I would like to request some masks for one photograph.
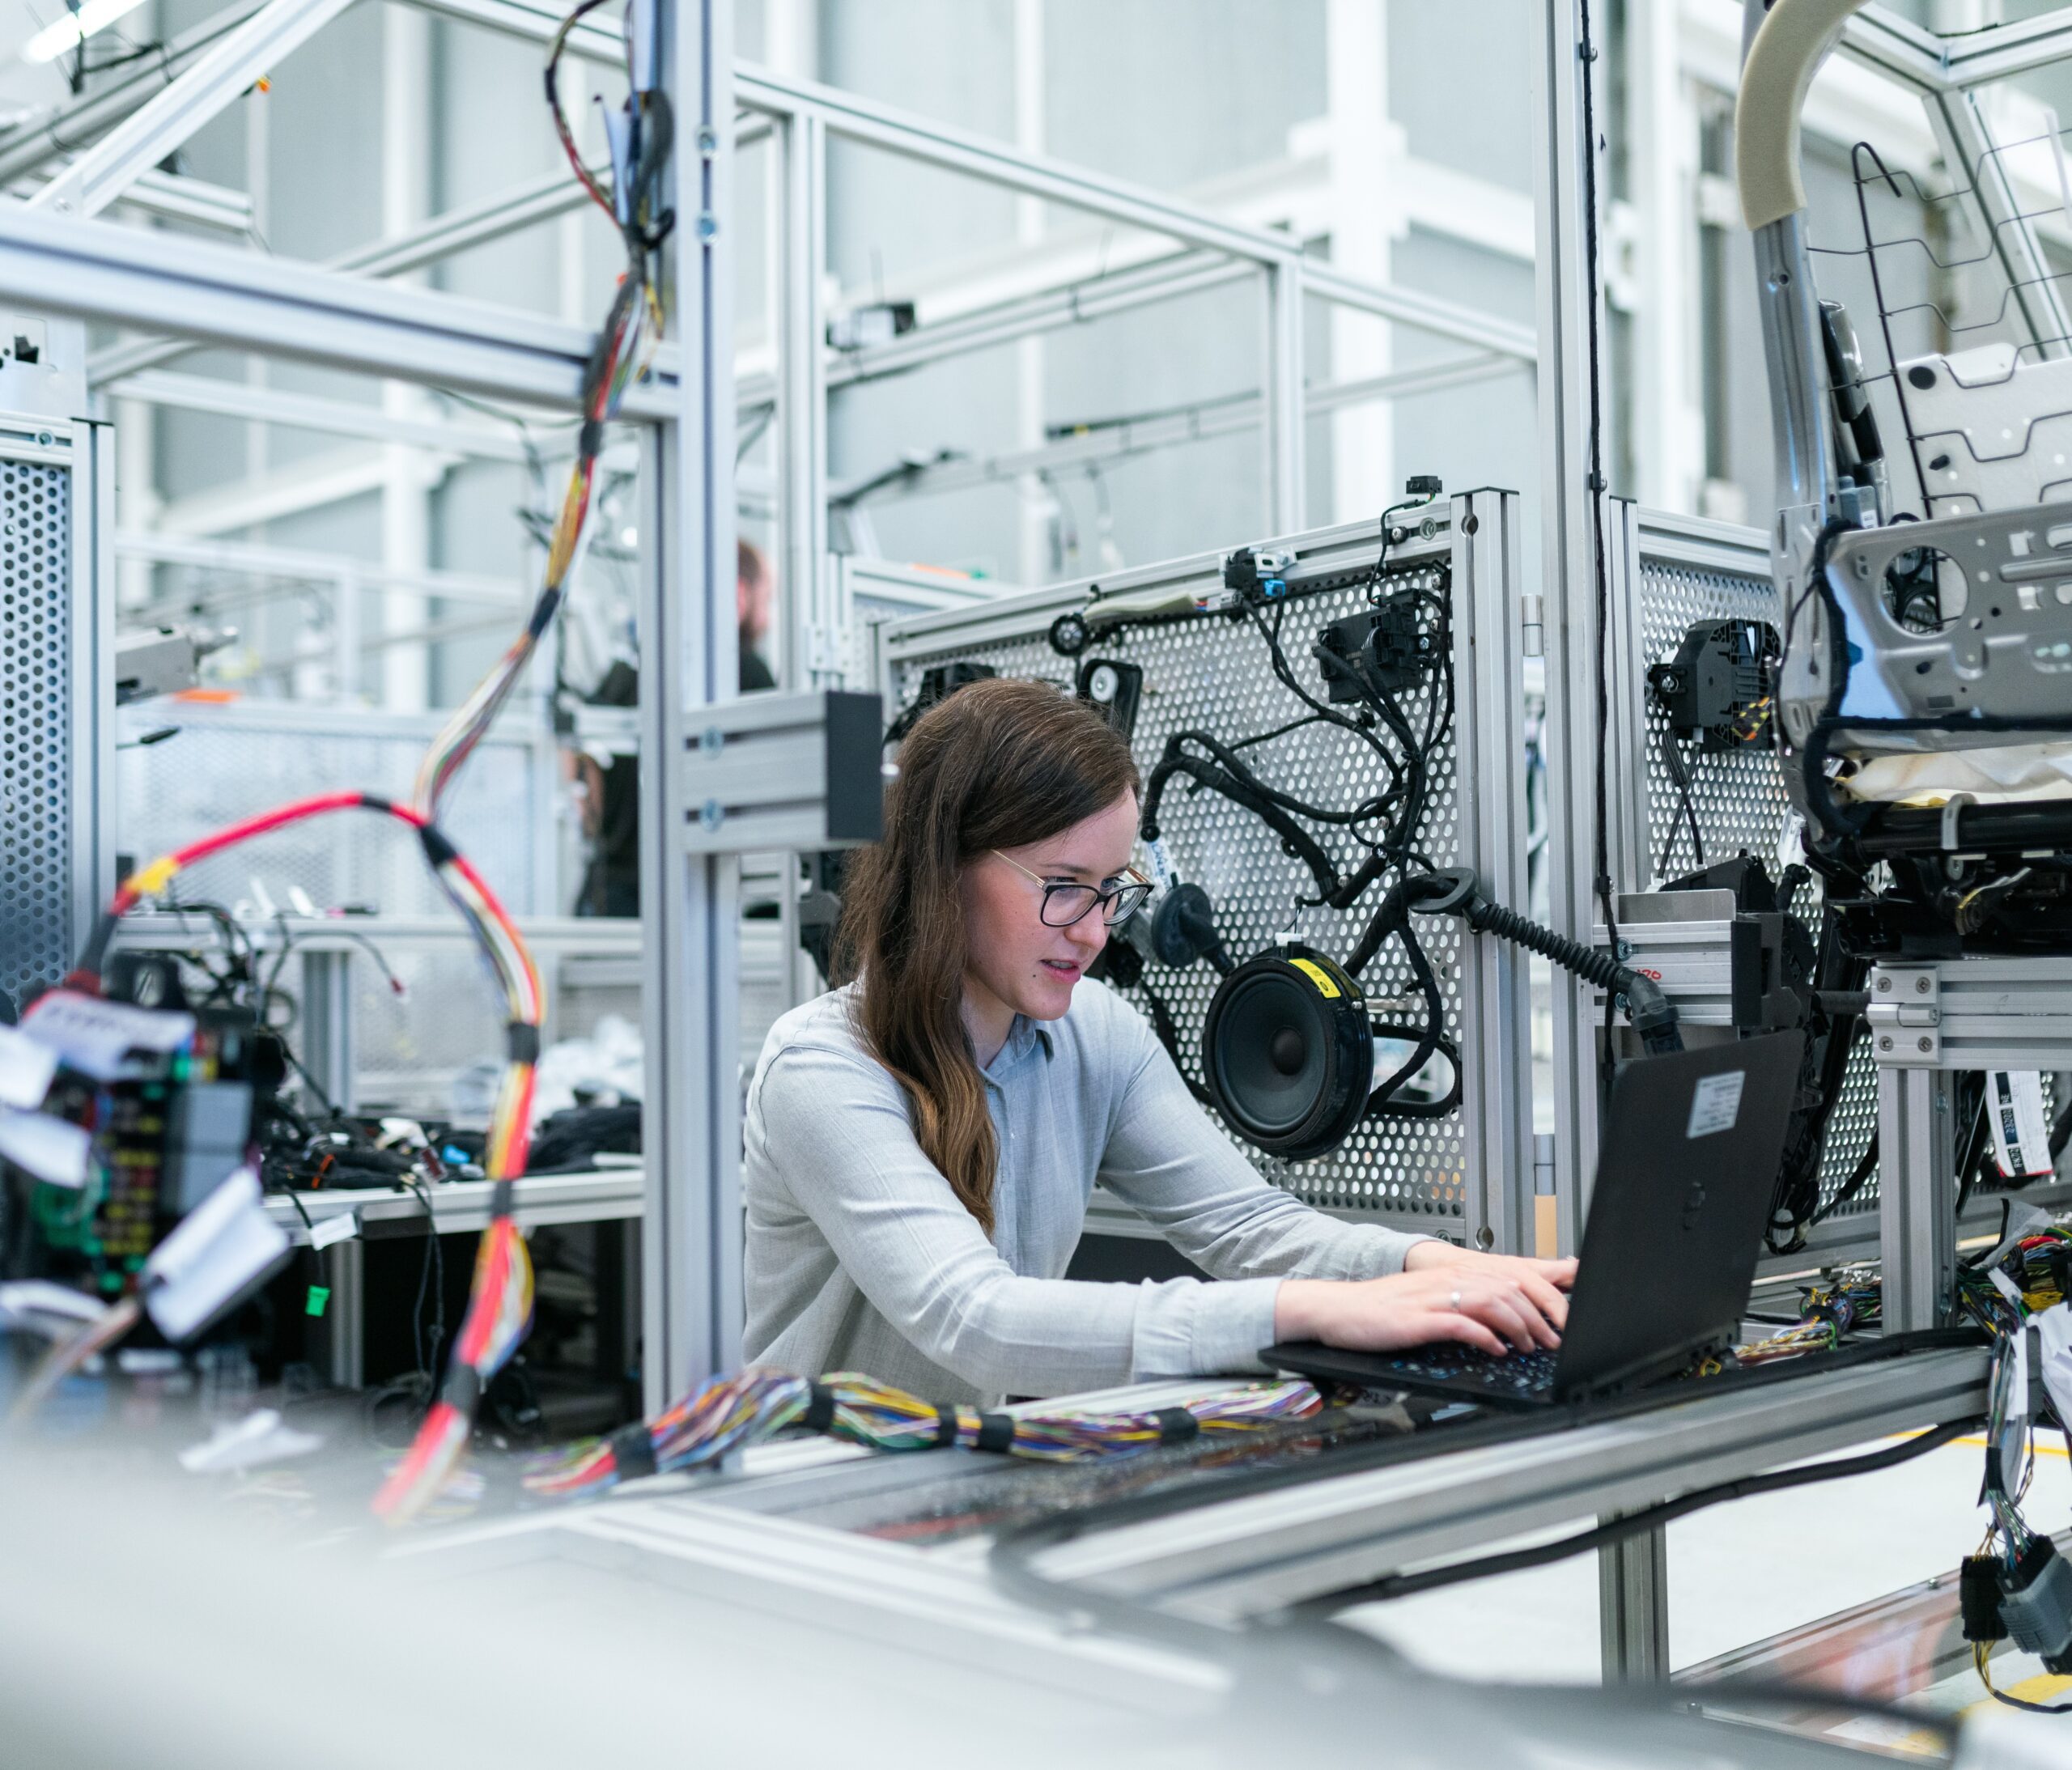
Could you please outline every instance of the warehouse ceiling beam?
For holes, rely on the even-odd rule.
[[[203,52],[153,97],[146,101],[29,199],[30,206],[83,217],[97,215],[143,174],[171,155],[251,87],[253,83],[343,13],[355,0],[268,0],[268,3]]]
[[[1848,21],[1840,45],[1844,53],[1926,93],[1954,92],[2036,70],[2072,53],[2072,8],[2060,7],[2032,18],[1946,38],[1925,29],[1880,5],[1867,7]]]
[[[1021,339],[1242,282],[1257,274],[1253,266],[1211,252],[1198,250],[1170,255],[1140,266],[1037,291],[924,325],[885,342],[847,351],[826,350],[825,376],[829,388],[852,385],[918,368],[947,359],[1004,346]],[[744,410],[768,403],[776,397],[775,377],[766,371],[739,376],[737,399]]]
[[[448,295],[401,287],[164,234],[19,208],[0,226],[0,299],[35,311],[168,333],[200,342],[432,386],[567,409],[577,405],[593,334],[580,325]],[[659,419],[672,408],[675,359],[663,352],[648,381],[627,391],[622,414],[630,419]]]
[[[20,122],[0,134],[0,183],[9,182],[65,155],[71,155],[132,113],[163,89],[168,77],[253,15],[257,6],[243,3],[191,27],[138,64],[128,76]]]
[[[779,119],[809,113],[818,118],[828,134],[1262,266],[1302,261],[1302,242],[1289,234],[1246,226],[1184,199],[1041,155],[1025,152],[1006,142],[817,83],[781,78],[752,64],[739,63],[733,72],[737,99],[742,109]],[[1303,263],[1306,292],[1452,339],[1531,360],[1531,330],[1442,300],[1402,290],[1371,286],[1319,265]],[[534,42],[549,42],[561,26],[560,16],[516,0],[416,0],[434,12]],[[615,67],[623,62],[623,47],[617,32],[584,23],[568,34],[567,53]]]
[[[333,584],[346,579],[370,588],[397,589],[431,597],[515,610],[521,606],[526,593],[516,582],[479,575],[431,569],[415,571],[385,568],[378,563],[314,551],[151,533],[118,531],[113,541],[117,555],[152,563],[274,580],[288,588]]]
[[[189,176],[153,169],[140,176],[117,199],[117,206],[138,214],[207,227],[241,238],[249,237],[253,223],[253,206],[249,194]],[[15,193],[25,199],[34,195],[34,185]]]
[[[565,172],[530,180],[480,201],[431,218],[418,227],[356,248],[326,262],[325,270],[383,279],[405,274],[576,210],[588,199],[582,186]],[[105,347],[90,356],[87,371],[90,386],[102,388],[176,359],[196,347],[191,342],[149,337]]]
[[[372,441],[402,444],[459,457],[524,463],[529,457],[525,439],[515,426],[507,429],[388,413],[377,406],[294,393],[249,383],[163,371],[146,371],[125,380],[117,391],[119,397],[151,405]],[[544,440],[536,447],[542,455],[553,452],[554,445]]]
[[[878,475],[833,490],[830,502],[837,507],[883,498],[935,494],[1104,465],[1159,449],[1259,429],[1264,420],[1265,407],[1259,393],[1251,393],[1159,416],[1091,428],[1034,449],[917,463],[896,477]],[[1517,372],[1524,366],[1506,355],[1486,353],[1306,389],[1306,411],[1310,418],[1369,401],[1412,398]]]

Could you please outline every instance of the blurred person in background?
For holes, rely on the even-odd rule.
[[[575,914],[587,916],[630,917],[640,914],[639,777],[637,758],[620,755],[603,764],[580,751],[570,753],[574,777],[580,789],[583,832],[591,855],[575,904]],[[743,538],[737,545],[738,690],[743,693],[775,689],[777,681],[762,650],[771,629],[775,601],[774,576],[767,558],[754,544]],[[638,673],[632,664],[614,661],[589,698],[594,705],[630,707],[638,704]]]

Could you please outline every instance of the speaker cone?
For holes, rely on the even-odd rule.
[[[1322,1155],[1341,1143],[1361,1120],[1372,1084],[1373,1042],[1365,1000],[1356,982],[1331,960],[1305,947],[1293,944],[1274,949],[1238,967],[1225,979],[1211,1003],[1204,1028],[1204,1070],[1218,1110],[1238,1135],[1269,1152],[1297,1160]]]

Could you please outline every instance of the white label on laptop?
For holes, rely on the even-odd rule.
[[[1694,1140],[1731,1130],[1736,1123],[1746,1079],[1746,1071],[1734,1071],[1705,1077],[1696,1083],[1687,1131],[1687,1139]]]
[[[1994,1071],[1986,1076],[1986,1108],[1998,1164],[2003,1177],[2015,1178],[2045,1175],[2052,1173],[2039,1072]]]

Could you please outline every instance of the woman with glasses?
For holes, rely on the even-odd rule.
[[[1265,1182],[1198,1106],[1143,1017],[1085,971],[1152,888],[1130,865],[1137,834],[1139,777],[1127,744],[1089,707],[1042,683],[992,679],[965,687],[918,721],[902,748],[881,843],[859,854],[850,872],[836,953],[847,984],[783,1016],[772,1029],[748,1093],[745,1129],[747,1355],[806,1374],[852,1369],[938,1400],[1063,1393],[1153,1378],[1257,1370],[1257,1351],[1277,1339],[1314,1339],[1364,1351],[1456,1340],[1492,1352],[1556,1344],[1574,1263],[1503,1258],[1325,1216]],[[1098,1180],[1220,1282],[1089,1283],[1064,1280]]]

